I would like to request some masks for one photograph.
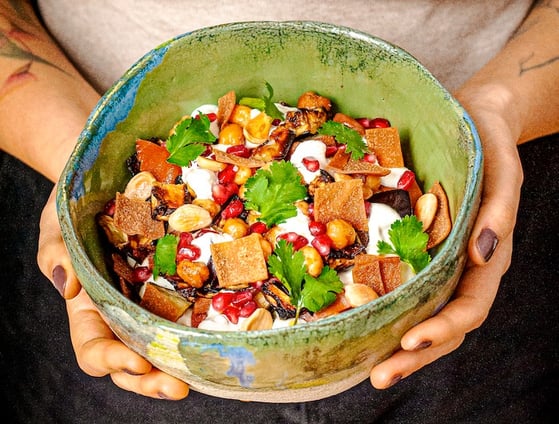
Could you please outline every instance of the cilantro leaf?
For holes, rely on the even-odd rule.
[[[321,273],[318,277],[313,277],[307,273],[304,261],[304,256],[302,252],[294,250],[293,244],[281,239],[276,246],[273,253],[268,260],[268,268],[271,274],[275,276],[282,282],[289,292],[291,302],[296,308],[296,321],[302,308],[306,308],[312,312],[316,312],[332,303],[336,298],[336,293],[340,293],[343,288],[343,284],[335,271],[327,266],[324,267]]]
[[[320,134],[334,136],[338,142],[346,145],[346,151],[351,154],[352,159],[358,160],[363,158],[367,149],[367,147],[363,140],[362,136],[355,130],[342,123],[336,122],[331,120],[326,122],[319,128],[318,133]]]
[[[207,115],[201,114],[196,118],[187,118],[183,120],[178,124],[173,133],[166,142],[166,147],[170,154],[167,161],[180,166],[188,166],[190,162],[198,157],[205,149],[207,144],[211,144],[216,141],[216,137],[210,130],[210,121]]]
[[[408,215],[394,222],[391,226],[388,232],[391,244],[381,240],[377,244],[377,249],[380,254],[395,254],[399,256],[401,260],[409,264],[413,269],[417,273],[427,266],[431,259],[430,255],[426,250],[427,243],[429,238],[428,234],[423,232],[421,222],[413,215]]]
[[[336,293],[340,293],[343,289],[343,284],[335,270],[325,266],[319,276],[315,278],[309,274],[305,274],[305,281],[304,288],[302,292],[302,303],[305,308],[312,312],[316,312],[329,305],[335,301],[336,297]]]
[[[154,259],[154,266],[153,273],[155,277],[161,274],[172,275],[176,274],[176,254],[177,252],[178,240],[176,236],[169,234],[164,236],[157,241]]]
[[[245,182],[245,197],[246,201],[245,206],[248,209],[254,210],[260,213],[259,219],[264,222],[270,227],[283,222],[287,219],[297,215],[297,209],[294,203],[307,197],[307,190],[301,179],[297,169],[291,162],[283,161],[278,161],[271,164],[268,170],[261,168]]]
[[[274,92],[272,87],[267,81],[265,84],[268,91],[268,95],[260,98],[250,97],[244,97],[239,100],[239,104],[263,111],[269,116],[275,119],[283,119],[283,114],[279,110],[272,100],[273,94]]]

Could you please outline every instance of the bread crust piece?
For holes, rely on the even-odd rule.
[[[377,128],[367,129],[365,132],[365,138],[369,148],[376,156],[380,165],[387,168],[405,167],[398,129],[394,127],[389,127],[387,128]]]
[[[268,273],[265,257],[260,241],[260,235],[255,233],[235,240],[212,244],[210,247],[215,271],[219,282],[219,286],[223,288],[233,288],[246,287],[249,283],[267,279]]]
[[[316,221],[326,224],[335,219],[342,219],[348,222],[356,229],[362,231],[368,231],[368,220],[365,208],[363,192],[363,182],[359,179],[351,179],[327,184],[317,188],[314,194],[314,212]]]
[[[400,259],[398,256],[382,256],[366,254],[360,254],[355,257],[352,273],[354,283],[366,285],[370,287],[379,295],[383,295],[388,293],[396,288],[401,284]]]

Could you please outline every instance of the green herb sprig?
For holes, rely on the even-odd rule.
[[[269,116],[275,119],[283,119],[283,115],[272,100],[274,92],[272,87],[267,81],[265,84],[268,91],[268,96],[264,96],[260,98],[250,97],[244,97],[239,100],[239,104],[263,111]]]
[[[271,274],[277,277],[287,289],[289,293],[291,302],[296,308],[295,324],[302,309],[305,308],[312,312],[316,312],[329,305],[335,301],[337,293],[340,293],[343,289],[343,284],[335,271],[327,266],[324,267],[321,273],[318,277],[314,277],[307,273],[304,262],[304,254],[300,251],[295,251],[293,245],[282,239],[278,243],[268,261],[268,268]]]
[[[176,271],[176,257],[178,242],[177,237],[171,234],[168,234],[157,240],[156,248],[154,258],[153,276],[164,275],[175,275]]]
[[[363,140],[362,136],[355,130],[342,123],[329,120],[327,121],[319,128],[318,133],[320,134],[334,136],[337,142],[347,145],[346,152],[351,154],[351,158],[355,160],[362,159],[367,151],[367,147]]]
[[[408,215],[394,222],[391,226],[388,232],[390,243],[380,240],[377,244],[377,249],[380,254],[395,254],[399,256],[401,260],[409,264],[413,269],[416,274],[429,264],[431,258],[426,248],[429,237],[422,229],[422,223],[417,219],[415,215]]]
[[[245,206],[247,209],[254,210],[260,213],[259,219],[271,227],[297,215],[297,209],[294,203],[307,197],[307,190],[296,167],[291,162],[283,161],[278,161],[271,164],[268,170],[261,168],[245,182]]]
[[[205,151],[207,144],[211,144],[216,141],[216,137],[210,130],[210,121],[207,115],[201,114],[194,118],[187,118],[183,120],[178,124],[173,133],[166,142],[166,147],[170,154],[167,161],[180,166],[187,166],[201,154]]]

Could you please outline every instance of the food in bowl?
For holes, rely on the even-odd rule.
[[[166,139],[137,139],[135,153],[126,161],[132,175],[123,192],[117,192],[96,219],[112,248],[112,268],[118,278],[122,293],[153,313],[177,323],[206,330],[265,330],[316,321],[363,305],[392,291],[424,268],[431,259],[428,250],[443,242],[452,228],[447,198],[441,184],[436,182],[428,193],[423,193],[412,170],[405,166],[399,134],[386,118],[349,117],[328,98],[310,90],[301,94],[296,105],[272,101],[273,89],[267,82],[268,96],[238,98],[231,90],[212,104],[204,104],[175,124]]]

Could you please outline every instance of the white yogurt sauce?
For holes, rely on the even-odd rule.
[[[307,140],[299,144],[291,155],[290,162],[296,167],[303,177],[306,184],[308,184],[314,180],[320,173],[320,169],[313,172],[308,170],[303,163],[303,158],[312,158],[317,160],[320,164],[320,168],[324,168],[327,164],[326,153],[326,146],[322,141],[310,139],[312,140]]]
[[[234,240],[229,234],[225,233],[217,233],[212,231],[208,231],[195,238],[191,243],[201,249],[201,257],[196,261],[203,262],[208,265],[211,255],[210,245],[216,243],[224,242]]]
[[[199,168],[195,162],[191,167],[182,167],[182,176],[183,180],[195,194],[197,199],[208,199],[213,200],[212,190],[212,186],[218,182],[216,173],[210,170]]]
[[[211,114],[209,113],[217,114],[218,110],[218,106],[214,104],[206,104],[200,106],[193,111],[191,115],[194,118],[200,114]],[[210,130],[214,136],[218,137],[219,133],[219,126],[216,119],[210,123]]]
[[[382,240],[388,242],[389,242],[389,238],[388,231],[393,222],[401,218],[399,214],[391,207],[380,203],[371,203],[369,222],[369,243],[365,251],[369,254],[378,255],[377,245],[378,241]]]
[[[398,183],[403,174],[409,169],[405,167],[398,167],[396,168],[389,168],[391,172],[387,175],[380,178],[380,182],[383,186],[391,188],[398,188]]]

